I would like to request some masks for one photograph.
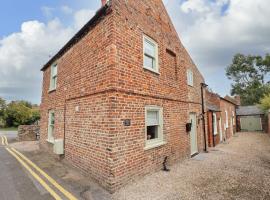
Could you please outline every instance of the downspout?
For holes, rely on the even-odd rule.
[[[207,87],[208,85],[204,83],[201,83],[201,95],[202,111],[202,120],[203,124],[204,140],[204,151],[207,152],[207,146],[206,135],[205,120],[205,113],[204,102],[204,98],[203,89]]]

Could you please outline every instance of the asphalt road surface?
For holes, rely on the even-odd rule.
[[[15,157],[10,154],[7,149],[6,150],[7,145],[3,145],[1,140],[4,135],[6,136],[8,141],[14,139],[16,136],[16,132],[0,132],[0,199],[3,200],[47,200],[54,199],[44,187],[43,188],[26,169],[17,161]]]

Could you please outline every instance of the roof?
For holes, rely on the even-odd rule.
[[[265,113],[257,106],[255,105],[253,106],[239,106],[236,110],[236,115],[260,115]]]
[[[225,98],[221,97],[220,98],[220,99],[228,102],[232,104],[237,105],[235,101],[231,98],[228,98],[228,96],[224,97]]]
[[[110,7],[110,4],[107,3],[97,11],[95,15],[76,33],[53,57],[42,67],[41,71],[43,71],[48,67],[66,52],[75,44],[83,38],[91,29],[93,27],[96,25],[99,19],[107,14]]]
[[[220,112],[220,108],[218,106],[211,104],[206,103],[206,108],[211,111]]]

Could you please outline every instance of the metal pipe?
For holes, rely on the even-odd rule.
[[[207,146],[206,135],[205,120],[205,115],[204,102],[204,98],[203,89],[207,87],[208,85],[204,83],[201,83],[201,95],[202,111],[202,119],[203,123],[204,139],[204,151],[207,152]]]

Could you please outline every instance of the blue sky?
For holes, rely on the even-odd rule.
[[[0,10],[0,87],[0,96],[8,100],[24,99],[36,103],[40,103],[42,76],[40,69],[49,59],[53,55],[93,16],[95,12],[100,6],[100,0],[48,0],[44,1],[38,0],[2,0]],[[212,90],[223,96],[230,93],[230,82],[225,76],[225,69],[230,63],[234,54],[239,53],[264,55],[270,52],[270,14],[269,10],[270,6],[270,1],[261,0],[163,0],[164,3],[184,46],[186,47],[192,58],[204,76],[206,81]]]

